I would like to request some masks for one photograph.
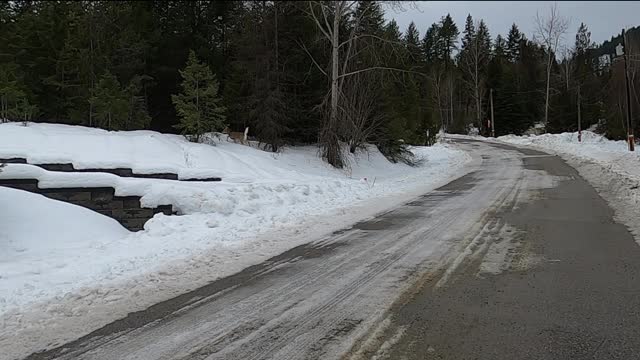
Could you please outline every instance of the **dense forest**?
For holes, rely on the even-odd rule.
[[[242,1],[1,1],[0,6],[0,92],[3,120],[79,124],[114,130],[151,129],[164,132],[183,132],[196,142],[204,132],[250,128],[249,135],[258,139],[266,151],[277,151],[287,144],[318,144],[325,159],[338,168],[344,165],[342,151],[356,151],[367,143],[375,144],[391,161],[407,161],[405,144],[432,144],[439,129],[462,134],[473,128],[488,136],[492,95],[496,135],[523,133],[537,123],[545,123],[547,132],[576,131],[579,105],[583,128],[596,124],[610,138],[623,138],[626,132],[624,66],[620,58],[611,57],[611,64],[602,61],[601,56],[615,53],[614,47],[621,42],[620,34],[601,45],[593,44],[586,24],[574,24],[561,34],[545,33],[545,21],[541,21],[539,34],[524,35],[515,23],[504,35],[491,34],[484,22],[469,15],[464,24],[456,24],[448,14],[421,35],[415,23],[401,30],[395,21],[386,21],[384,11],[400,11],[409,4],[368,1]],[[639,114],[640,27],[627,31],[633,112]],[[552,41],[554,35],[564,35],[572,46],[561,48]]]

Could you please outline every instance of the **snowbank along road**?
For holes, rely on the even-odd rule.
[[[473,172],[398,208],[316,242],[294,248],[266,262],[121,319],[75,341],[45,352],[31,354],[28,359],[271,359],[356,358],[485,359],[508,358],[554,359],[567,358],[634,358],[640,349],[640,340],[632,334],[640,327],[640,281],[640,250],[626,229],[613,222],[611,211],[593,189],[558,157],[500,144],[458,140],[459,146],[475,155]]]
[[[143,231],[129,232],[113,219],[71,204],[0,186],[0,204],[13,204],[0,210],[0,348],[6,358],[17,358],[66,343],[127,315],[234,274],[297,246],[308,243],[399,205],[447,183],[465,173],[470,156],[448,144],[410,148],[420,166],[411,167],[403,163],[392,163],[372,145],[356,154],[347,153],[347,169],[335,169],[321,159],[315,146],[292,146],[277,154],[261,150],[254,141],[251,147],[226,141],[215,134],[207,134],[208,143],[190,143],[184,136],[146,131],[109,131],[72,125],[0,123],[0,158],[23,158],[30,164],[7,164],[0,173],[0,179],[37,179],[40,188],[93,187],[112,187],[116,196],[141,196],[140,205],[148,208],[169,203],[179,216],[157,215],[145,223]],[[139,174],[166,171],[188,176],[197,174],[223,177],[220,182],[205,182],[123,177],[101,172],[50,172],[34,164],[71,163],[75,169],[97,169],[128,168]]]

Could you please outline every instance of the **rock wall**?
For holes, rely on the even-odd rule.
[[[221,181],[221,178],[217,177],[203,178],[199,178],[179,179],[177,174],[173,173],[157,173],[145,174],[135,173],[129,168],[116,168],[108,169],[102,168],[80,169],[75,169],[72,163],[50,163],[48,164],[30,164],[36,166],[37,166],[49,171],[66,172],[96,172],[109,173],[123,177],[150,178],[186,181]],[[25,164],[28,162],[23,158],[6,158],[4,159],[0,158],[0,163],[20,163]]]
[[[140,200],[140,196],[114,196],[114,188],[108,187],[82,188],[39,188],[37,179],[4,179],[0,181],[0,186],[4,186],[28,191],[40,194],[53,199],[67,202],[90,209],[115,219],[125,227],[131,231],[137,231],[142,230],[145,223],[157,213],[163,213],[167,215],[175,214],[171,205],[162,205],[155,208],[145,208],[141,206]],[[70,223],[74,220],[69,219]]]

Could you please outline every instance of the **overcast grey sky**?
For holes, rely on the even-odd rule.
[[[510,2],[488,1],[429,1],[427,2],[414,2],[412,6],[405,6],[405,12],[396,12],[390,9],[386,9],[386,15],[388,19],[395,18],[401,30],[405,31],[411,21],[415,22],[422,38],[427,28],[433,23],[439,21],[442,16],[450,13],[462,33],[466,17],[470,13],[475,20],[484,19],[488,26],[493,40],[497,34],[506,35],[512,23],[516,23],[520,29],[530,40],[533,36],[535,24],[534,20],[537,10],[542,14],[547,14],[554,1],[516,1]],[[570,28],[565,40],[566,45],[572,46],[575,37],[575,33],[582,21],[587,25],[592,34],[590,39],[598,43],[608,40],[614,35],[619,33],[623,27],[628,27],[640,25],[640,1],[595,1],[591,2],[575,1],[557,1],[559,13],[570,19]]]

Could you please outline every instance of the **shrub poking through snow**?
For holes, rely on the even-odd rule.
[[[403,142],[399,140],[390,140],[379,143],[377,146],[379,150],[387,159],[393,163],[401,162],[411,166],[416,166],[420,164],[420,160],[416,158],[407,145]]]

